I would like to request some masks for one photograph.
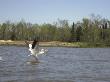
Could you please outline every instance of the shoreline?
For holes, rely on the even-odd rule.
[[[99,43],[94,44],[92,43],[78,42],[71,42],[73,43],[67,42],[53,41],[49,41],[51,42],[39,42],[39,45],[42,47],[64,47],[77,48],[110,48],[110,45],[107,45]],[[0,46],[26,46],[25,41],[19,41],[5,40],[0,40]],[[32,42],[31,40],[30,42]]]
[[[79,46],[80,45],[75,45],[74,43],[74,45],[70,43],[66,42],[52,41],[48,42],[39,42],[39,45],[43,47],[71,47],[78,48]],[[4,40],[0,40],[0,46],[26,46],[25,41],[18,41]],[[32,42],[31,40],[30,42]]]

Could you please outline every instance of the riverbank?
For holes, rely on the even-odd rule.
[[[79,48],[83,48],[96,47],[110,47],[110,45],[108,45],[100,43],[92,43],[78,42],[71,42],[73,43],[65,42],[56,41],[53,41],[49,42],[39,42],[39,45],[45,47],[68,47]],[[0,40],[0,45],[4,45],[15,46],[26,46],[25,42],[23,41],[19,41],[5,40]]]
[[[52,41],[50,42],[39,42],[40,47],[41,46],[48,47],[81,47],[77,44],[75,44],[66,42]],[[19,41],[5,40],[0,40],[0,45],[8,45],[12,46],[10,45],[21,46],[26,46],[25,41]],[[30,42],[32,42],[31,40]]]

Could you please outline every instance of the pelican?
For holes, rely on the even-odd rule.
[[[37,61],[38,59],[38,55],[46,54],[45,53],[49,50],[41,49],[39,48],[39,44],[38,40],[35,39],[33,42],[34,43],[28,43],[26,40],[25,43],[29,46],[29,50],[31,54],[27,56],[34,56]]]

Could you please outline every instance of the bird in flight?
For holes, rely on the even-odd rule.
[[[35,40],[31,43],[30,43],[26,41],[24,42],[28,45],[29,49],[29,50],[31,54],[27,56],[31,56],[35,57],[36,60],[38,60],[38,55],[44,54],[49,50],[41,49],[40,49],[38,40],[34,39]]]

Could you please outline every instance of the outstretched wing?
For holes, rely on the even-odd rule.
[[[32,48],[33,50],[36,46],[36,49],[39,45],[37,40],[34,40],[32,44]]]
[[[39,55],[47,55],[45,54],[49,51],[46,49],[40,49],[36,55],[37,58]]]

